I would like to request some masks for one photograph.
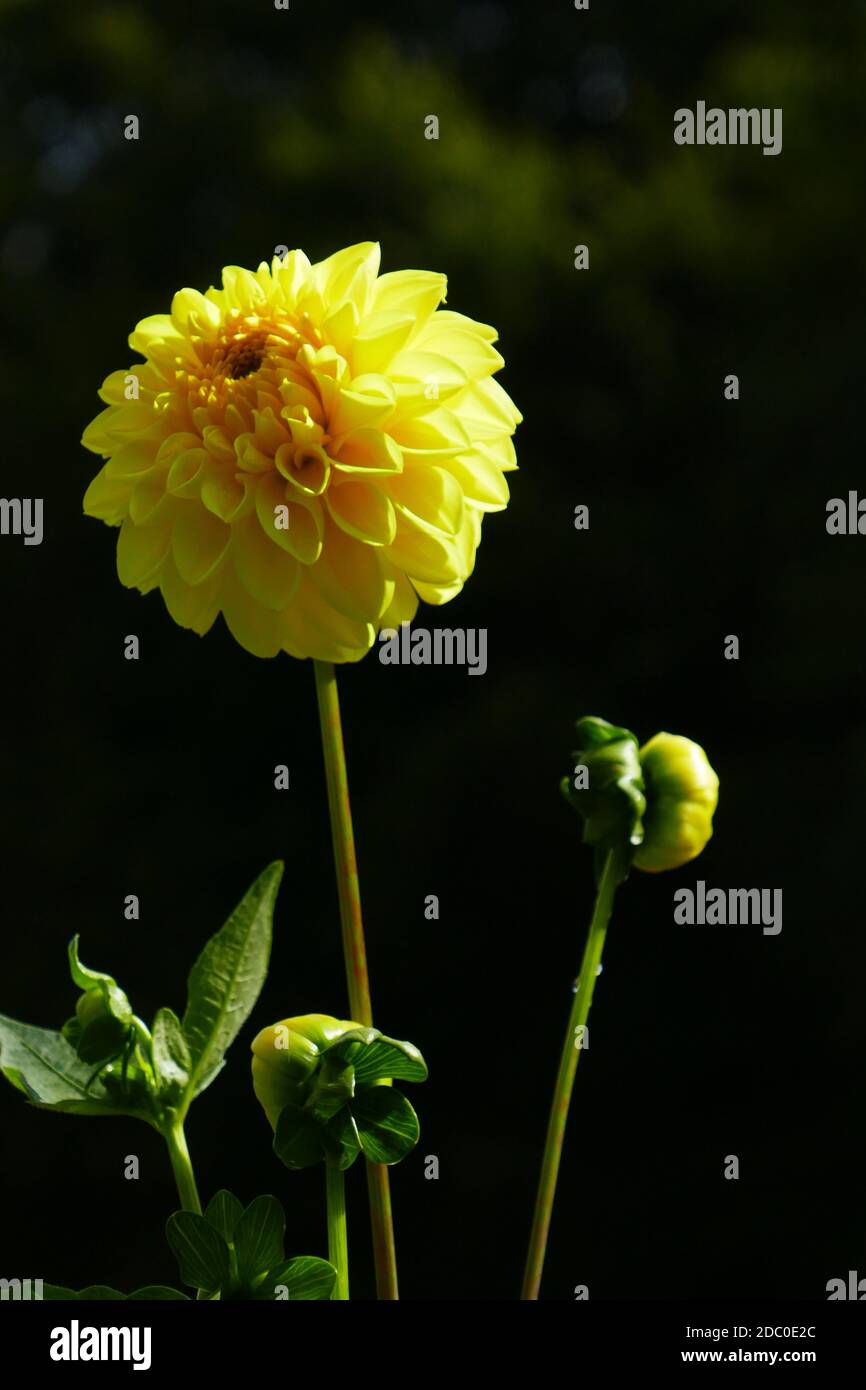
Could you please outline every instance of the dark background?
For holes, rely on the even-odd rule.
[[[5,704],[2,740],[3,1013],[58,1027],[75,1004],[63,952],[77,930],[85,962],[116,974],[145,1018],[163,1003],[181,1011],[190,962],[266,862],[286,858],[270,981],[222,1076],[194,1107],[187,1129],[203,1197],[227,1185],[245,1200],[272,1190],[288,1204],[290,1253],[326,1253],[322,1174],[283,1171],[249,1083],[247,1044],[258,1027],[290,1014],[347,1009],[311,664],[249,657],[219,623],[204,640],[173,625],[158,596],[125,591],[114,576],[116,532],[83,517],[80,501],[97,462],[78,445],[105,374],[132,361],[125,336],[184,284],[206,289],[227,262],[254,267],[282,242],[320,258],[359,239],[381,240],[384,270],[418,266],[448,273],[449,306],[499,327],[505,385],[524,413],[509,510],[487,520],[474,579],[441,615],[423,609],[419,622],[489,629],[489,671],[382,667],[375,656],[339,672],[377,1023],[425,1051],[432,1078],[412,1095],[422,1119],[421,1145],[392,1175],[402,1291],[405,1298],[511,1299],[517,1296],[553,1076],[592,899],[591,860],[556,785],[569,766],[574,718],[596,712],[647,737],[661,727],[698,738],[722,778],[715,837],[697,864],[659,878],[635,873],[619,895],[575,1097],[542,1293],[567,1300],[585,1282],[592,1298],[825,1297],[826,1280],[866,1266],[862,1196],[864,1159],[863,693],[866,539],[826,535],[826,500],[863,485],[864,86],[866,11],[853,3],[622,4],[369,3],[201,4],[6,5],[0,33],[0,270],[4,327],[2,495],[45,497],[43,546],[0,538]],[[5,1192],[0,1273],[71,1284],[177,1281],[161,1225],[177,1203],[162,1141],[143,1124],[43,1115],[6,1086],[0,1093],[0,1172]],[[711,885],[784,889],[784,929],[675,927],[672,892],[702,876]],[[675,147],[673,110],[696,103],[784,108],[784,149]],[[349,1174],[353,1293],[373,1292],[361,1165]],[[273,791],[273,766],[290,765],[291,792]],[[141,922],[124,921],[123,897],[140,894]],[[141,637],[141,661],[123,660],[125,634]],[[123,1180],[124,1156],[140,1155],[141,1181]],[[590,271],[573,270],[575,244],[590,245]],[[723,378],[739,374],[740,402],[723,400]],[[590,531],[573,530],[576,504],[590,505]],[[723,660],[725,635],[740,636],[740,661]],[[138,143],[122,139],[127,113],[142,121]],[[740,1156],[740,1181],[723,1179],[725,1155]],[[442,122],[439,142],[422,138],[428,113]],[[424,1179],[425,1155],[439,1155],[440,1181]],[[428,893],[440,895],[440,921],[423,917]]]

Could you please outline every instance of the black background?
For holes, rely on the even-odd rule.
[[[391,1176],[404,1298],[510,1299],[518,1294],[551,1086],[592,900],[591,860],[556,784],[569,767],[574,718],[596,712],[646,737],[662,727],[701,741],[722,779],[715,837],[698,863],[659,878],[635,873],[619,895],[573,1106],[542,1293],[566,1300],[584,1283],[592,1298],[825,1297],[826,1280],[866,1267],[864,1224],[862,809],[866,756],[862,645],[865,539],[826,535],[826,501],[863,487],[863,8],[852,4],[761,3],[537,5],[269,3],[9,5],[0,30],[4,337],[2,495],[45,497],[42,547],[0,537],[5,703],[2,738],[4,935],[0,1012],[58,1027],[75,1004],[63,952],[76,931],[85,962],[116,974],[145,1018],[163,1003],[182,1011],[188,965],[261,868],[285,858],[270,981],[222,1076],[194,1107],[187,1129],[201,1191],[276,1192],[288,1205],[289,1253],[326,1253],[322,1173],[283,1171],[249,1083],[247,1044],[258,1027],[290,1014],[347,1009],[311,664],[247,656],[219,622],[204,640],[174,626],[158,598],[122,590],[114,574],[115,533],[82,516],[81,498],[97,462],[77,444],[104,376],[132,360],[124,340],[140,317],[167,310],[175,288],[217,283],[223,264],[258,265],[282,242],[320,258],[359,239],[380,239],[385,271],[414,265],[448,273],[449,306],[499,327],[504,384],[524,413],[509,510],[487,520],[474,578],[440,617],[426,609],[418,622],[488,629],[489,672],[381,666],[374,655],[339,672],[377,1024],[425,1051],[431,1080],[412,1094],[422,1120],[421,1145]],[[176,1282],[161,1224],[177,1203],[162,1141],[142,1124],[43,1115],[7,1087],[0,1094],[0,1171],[5,1191],[0,1273],[70,1284]],[[672,112],[696,103],[784,108],[784,149],[675,147]],[[674,926],[672,892],[701,878],[711,885],[783,889],[784,930]],[[349,1174],[353,1294],[373,1295],[361,1165]],[[290,765],[291,792],[273,791],[273,766]],[[140,894],[141,922],[124,921],[123,897]],[[123,140],[125,114],[141,116],[140,141]],[[440,115],[440,141],[422,138],[426,114]],[[140,636],[141,660],[122,659],[127,633]],[[740,661],[723,660],[725,635],[740,636]],[[590,246],[590,271],[573,270],[576,244]],[[590,506],[590,531],[573,530],[576,504]],[[740,401],[722,399],[729,372],[740,375]],[[123,1179],[127,1154],[141,1157],[141,1180]],[[439,895],[441,920],[425,921],[424,897]],[[722,1177],[727,1154],[740,1156],[740,1181]],[[440,1180],[424,1180],[427,1154],[439,1156]]]

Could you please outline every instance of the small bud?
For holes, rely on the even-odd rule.
[[[647,809],[644,818],[644,840],[634,854],[633,866],[648,872],[658,872],[679,867],[698,856],[712,836],[712,820],[718,801],[719,780],[701,747],[685,737],[661,732],[648,741],[640,750],[641,766],[645,785]]]
[[[133,1030],[133,1011],[126,995],[110,975],[86,968],[78,959],[78,936],[70,942],[69,952],[70,971],[73,981],[83,992],[77,1001],[75,1017],[67,1021],[62,1030],[64,1038],[76,1049],[79,1059],[88,1064],[96,1064],[117,1056],[125,1047]]]
[[[253,1057],[252,1070],[254,1091],[265,1112],[274,1129],[280,1112],[289,1103],[302,1107],[309,1097],[314,1076],[320,1065],[322,1052],[358,1026],[352,1022],[316,1014],[287,1019],[264,1029],[257,1035],[252,1044]]]

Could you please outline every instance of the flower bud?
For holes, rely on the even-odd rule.
[[[62,1030],[63,1036],[75,1048],[80,1059],[88,1065],[94,1065],[116,1056],[124,1049],[133,1031],[133,1010],[126,995],[110,975],[87,968],[78,959],[78,935],[69,944],[70,972],[74,983],[83,991],[76,1004],[76,1016],[66,1022]]]
[[[345,1168],[351,1165],[361,1152],[374,1161],[389,1164],[399,1161],[418,1141],[418,1119],[408,1101],[391,1082],[395,1079],[415,1081],[426,1080],[427,1068],[419,1051],[411,1044],[386,1037],[376,1029],[318,1014],[288,1019],[261,1031],[253,1042],[253,1087],[274,1131],[274,1150],[288,1169],[304,1168],[323,1161]]]
[[[359,1029],[356,1023],[319,1014],[313,1014],[287,1019],[262,1030],[252,1042],[253,1059],[252,1070],[254,1091],[265,1112],[274,1129],[280,1112],[288,1103],[300,1107],[309,1100],[315,1076],[322,1061],[322,1053],[350,1032]]]
[[[632,858],[634,866],[648,872],[659,872],[681,866],[699,855],[712,836],[712,818],[717,805],[719,780],[701,747],[685,737],[661,732],[648,741],[639,752],[645,788],[647,810],[644,817],[644,839]]]

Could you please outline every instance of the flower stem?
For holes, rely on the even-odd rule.
[[[571,1095],[581,1048],[575,1031],[587,1022],[618,880],[618,853],[610,850],[604,859],[587,940],[577,981],[552,1101],[521,1296],[522,1300],[538,1300]]]
[[[167,1126],[162,1132],[167,1144],[181,1205],[184,1210],[200,1214],[202,1210],[194,1175],[190,1156],[186,1141],[183,1122]]]
[[[351,1019],[366,1027],[372,1026],[372,1013],[360,897],[360,892],[336,676],[333,664],[316,660],[314,665],[340,911],[343,950],[347,980]],[[399,1298],[388,1172],[385,1165],[366,1164],[378,1299],[395,1300]]]
[[[329,1260],[338,1273],[332,1299],[338,1301],[347,1301],[349,1297],[347,1231],[344,1172],[335,1164],[326,1161],[327,1215]]]

